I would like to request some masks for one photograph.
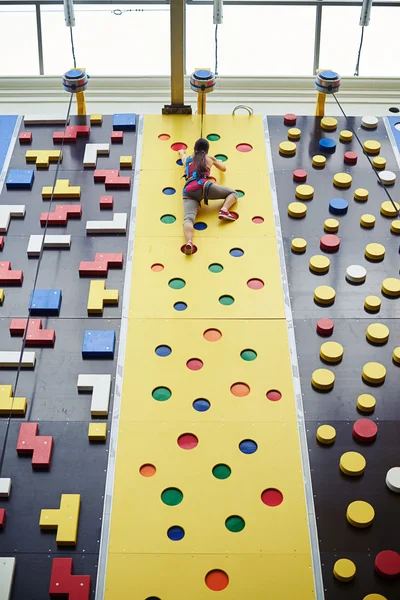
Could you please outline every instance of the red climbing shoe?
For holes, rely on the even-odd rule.
[[[194,253],[194,245],[192,241],[188,241],[184,247],[184,252],[186,255],[190,255]]]
[[[219,212],[219,219],[224,220],[230,221],[234,221],[236,220],[236,216],[232,213],[227,210],[228,209],[222,208]]]

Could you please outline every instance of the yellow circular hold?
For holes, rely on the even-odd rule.
[[[332,117],[325,117],[321,119],[321,128],[327,131],[332,131],[336,130],[338,123],[337,119]]]
[[[314,155],[312,159],[312,165],[315,167],[321,168],[325,167],[326,163],[326,157],[322,155]]]
[[[314,194],[314,189],[311,185],[303,184],[298,186],[297,185],[295,193],[296,197],[302,200],[308,200],[313,198]]]
[[[389,200],[382,202],[380,210],[381,214],[388,217],[396,217],[397,215],[397,211],[395,209],[400,210],[400,205],[396,202],[394,203],[396,207],[396,209],[395,208],[390,200]]]
[[[297,128],[290,128],[287,133],[288,133],[288,138],[294,140],[299,140],[301,136],[301,130]]]
[[[357,188],[354,193],[354,199],[360,202],[364,202],[368,200],[369,193],[367,189],[363,188]]]
[[[336,429],[330,425],[322,425],[317,428],[316,436],[317,440],[322,444],[328,445],[334,443],[336,436]]]
[[[372,295],[366,297],[364,303],[364,307],[367,311],[374,312],[379,312],[379,311],[381,307],[381,299],[377,296],[372,296]]]
[[[372,593],[364,597],[363,600],[387,600],[387,598],[380,594]]]
[[[386,368],[382,364],[375,362],[369,362],[364,365],[362,372],[362,377],[366,382],[371,384],[378,385],[382,384],[385,380],[386,374]]]
[[[279,152],[284,155],[295,155],[296,153],[296,145],[294,142],[288,141],[284,141],[279,144]]]
[[[329,218],[324,221],[324,230],[328,232],[337,232],[339,228],[339,221],[333,218]]]
[[[390,332],[389,328],[385,325],[381,323],[374,323],[367,326],[366,334],[367,340],[375,344],[385,344],[388,340]]]
[[[339,465],[342,472],[347,475],[352,476],[357,476],[361,475],[364,471],[366,467],[366,461],[363,455],[357,452],[346,452],[341,456]]]
[[[387,162],[385,158],[381,156],[377,156],[379,157],[375,157],[372,161],[373,166],[377,169],[385,169]]]
[[[329,341],[331,342],[326,342],[321,345],[320,350],[320,357],[325,361],[331,363],[337,363],[341,361],[343,356],[344,351],[343,347],[340,343]]]
[[[314,291],[314,300],[318,303],[324,305],[330,305],[334,302],[336,294],[335,290],[332,287],[323,285],[324,286],[318,286]]]
[[[368,413],[372,413],[374,410],[376,405],[376,401],[375,397],[370,394],[362,394],[358,397],[357,402],[357,407],[361,412]]]
[[[399,219],[392,221],[390,230],[391,228],[392,233],[399,234],[400,234],[400,219]]]
[[[396,347],[393,352],[393,353],[392,357],[394,362],[400,365],[400,347]]]
[[[336,173],[334,177],[333,182],[335,186],[342,188],[347,188],[351,186],[352,181],[352,177],[350,174],[346,173]]]
[[[333,372],[328,369],[321,368],[314,371],[312,375],[312,383],[313,387],[319,390],[330,390],[334,387],[335,376]]]
[[[386,278],[382,283],[382,292],[389,296],[393,297],[397,297],[400,296],[400,279],[396,278]]]
[[[288,215],[294,218],[302,218],[306,216],[307,210],[307,206],[304,204],[300,202],[294,202],[288,205]]]
[[[296,253],[304,253],[306,250],[307,245],[307,241],[305,239],[301,238],[295,238],[292,240],[291,247],[292,251]]]
[[[330,259],[327,257],[323,255],[315,255],[310,258],[309,265],[311,271],[318,273],[324,273],[328,272],[330,265]]]
[[[376,243],[371,243],[366,246],[365,251],[365,256],[369,259],[377,262],[382,261],[385,255],[385,248],[382,244]]]
[[[340,141],[345,142],[343,143],[350,142],[353,138],[353,134],[351,131],[347,130],[342,130],[340,133],[339,137]]]
[[[374,508],[368,503],[364,501],[355,501],[350,503],[347,509],[346,516],[349,523],[354,526],[359,528],[363,528],[367,527],[371,525],[374,519],[375,513]]]
[[[352,560],[346,559],[339,559],[334,563],[333,573],[336,579],[340,581],[345,582],[351,581],[355,577],[356,571],[356,566]]]
[[[375,216],[370,214],[363,214],[360,219],[360,225],[365,228],[372,228],[375,226],[376,220]]]
[[[369,140],[365,141],[363,146],[366,153],[372,155],[379,154],[381,148],[381,144],[378,141],[374,140]]]

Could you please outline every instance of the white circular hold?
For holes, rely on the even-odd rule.
[[[386,479],[386,483],[387,487],[393,491],[393,492],[400,493],[400,467],[393,467],[387,472]]]
[[[346,279],[354,283],[360,283],[365,281],[367,273],[366,269],[363,266],[359,265],[350,265],[346,270]]]
[[[361,121],[361,125],[365,128],[370,129],[375,129],[378,125],[378,120],[376,117],[372,116],[364,116]]]
[[[396,130],[400,131],[400,122],[399,122],[394,125],[394,126]]]
[[[385,170],[380,172],[380,182],[384,184],[385,185],[393,185],[395,182],[396,178],[396,174],[391,171]]]

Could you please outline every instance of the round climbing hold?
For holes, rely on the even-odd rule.
[[[186,150],[188,146],[185,143],[181,142],[176,142],[171,145],[171,149],[174,151],[178,152],[181,150]]]
[[[330,342],[326,342],[321,345],[320,350],[320,355],[321,359],[327,362],[332,363],[337,363],[341,361],[344,353],[343,347],[340,343],[331,341]]]
[[[294,202],[288,205],[288,214],[293,218],[302,218],[306,216],[307,210],[307,206],[301,202]]]
[[[206,412],[211,407],[210,402],[206,399],[200,398],[193,401],[192,405],[195,410],[199,412]]]
[[[321,368],[314,371],[312,375],[312,385],[316,390],[327,391],[331,390],[334,386],[335,376],[333,372],[328,369]]]
[[[358,283],[356,284],[364,283],[366,278],[367,272],[363,266],[359,265],[350,265],[346,270],[346,274],[345,276],[348,281],[352,283]]]
[[[357,452],[345,452],[340,458],[340,464],[339,462],[340,469],[345,475],[352,476],[359,476],[363,474],[365,470],[366,466],[366,461],[363,455]]]
[[[336,141],[330,138],[321,138],[319,142],[319,149],[324,152],[331,154],[333,154],[336,150]]]
[[[342,130],[340,133],[339,138],[341,142],[346,143],[352,141],[353,137],[353,133],[351,131],[347,130]]]
[[[338,236],[331,234],[326,234],[320,238],[320,249],[328,253],[333,253],[338,251],[340,247],[340,239]]]
[[[381,169],[385,169],[386,167],[387,162],[385,158],[381,156],[380,156],[373,158],[372,163],[375,168],[375,169],[379,170]]]
[[[326,157],[322,155],[314,155],[312,158],[312,165],[317,168],[319,168],[321,169],[325,167],[326,163]]]
[[[288,113],[284,115],[284,124],[288,126],[295,126],[296,124],[297,119],[296,115],[291,113]]]
[[[349,523],[355,527],[361,528],[365,528],[371,525],[374,519],[375,515],[375,511],[371,504],[367,502],[363,501],[354,501],[348,505],[346,516]]]
[[[356,566],[352,560],[346,559],[340,559],[335,562],[334,566],[333,571],[335,578],[342,582],[347,582],[353,580],[355,576],[356,572]]]
[[[244,251],[240,248],[232,248],[229,252],[230,255],[236,258],[244,255]]]
[[[321,255],[315,255],[310,258],[309,263],[309,267],[311,271],[317,273],[321,274],[329,272],[330,263],[330,259],[328,257]]]
[[[228,295],[223,295],[219,297],[219,303],[225,306],[229,306],[233,304],[235,300],[234,299],[232,296]]]
[[[330,425],[325,424],[318,427],[316,434],[317,441],[322,444],[327,445],[331,444],[335,441],[336,437],[336,429]]]
[[[380,173],[379,178],[379,182],[384,185],[387,186],[394,185],[394,184],[396,180],[396,174],[391,171],[385,170]]]
[[[284,141],[279,144],[279,151],[281,155],[292,156],[296,155],[296,148],[297,148],[295,143],[290,141]]]
[[[374,312],[379,312],[381,305],[381,299],[377,296],[372,296],[372,295],[366,297],[364,303],[364,307],[366,311],[376,313]]]
[[[390,332],[389,328],[385,325],[381,323],[374,323],[367,326],[366,334],[367,340],[375,344],[381,345],[386,343],[388,340]]]
[[[352,433],[353,437],[360,442],[365,443],[372,443],[376,439],[378,431],[378,427],[374,421],[367,419],[360,419],[355,422],[353,426]]]
[[[384,550],[377,555],[375,559],[375,564],[374,564],[376,572],[381,576],[390,579],[397,579],[400,575],[400,554],[397,552],[389,550]]]
[[[370,394],[360,394],[362,395],[358,396],[357,403],[357,409],[362,412],[367,413],[372,413],[374,410],[376,405],[376,401],[375,397]]]
[[[392,221],[391,226],[390,228],[392,233],[396,234],[400,234],[400,219]]]
[[[329,233],[335,233],[338,231],[339,227],[339,222],[337,219],[329,218],[324,221],[324,230]]]
[[[352,165],[356,165],[358,160],[358,154],[355,152],[349,151],[344,154],[344,162],[347,164]]]
[[[296,197],[302,200],[308,200],[313,198],[314,193],[314,189],[311,185],[303,184],[298,186],[297,185],[295,193]]]
[[[357,188],[354,193],[354,199],[360,202],[364,202],[368,200],[369,193],[367,189],[363,188]]]
[[[336,130],[338,123],[337,119],[332,117],[323,117],[321,120],[320,125],[321,123],[321,128],[327,131],[332,131]]]
[[[380,594],[371,593],[373,594],[369,594],[362,599],[364,600],[386,600],[388,599]]]
[[[374,155],[379,154],[381,148],[381,144],[378,141],[374,140],[368,140],[364,142],[363,146],[364,150],[367,154]]]
[[[160,217],[160,221],[164,224],[171,224],[175,222],[176,221],[176,217],[173,215],[169,214],[165,214]]]
[[[363,128],[368,129],[376,129],[378,125],[378,120],[376,117],[372,116],[363,116],[361,120],[361,124]]]
[[[393,297],[399,297],[400,295],[400,279],[396,278],[386,278],[382,283],[382,292],[388,296]]]
[[[348,209],[348,201],[342,198],[333,198],[329,203],[329,212],[333,214],[337,214],[342,215],[347,213]]]
[[[388,217],[395,217],[398,215],[398,211],[400,211],[400,205],[396,202],[394,202],[394,204],[389,200],[382,202],[380,209],[381,214]]]
[[[393,467],[387,472],[385,481],[388,488],[392,491],[396,493],[400,493],[400,467]]]
[[[375,216],[370,214],[363,214],[360,219],[360,225],[364,228],[372,228],[375,226],[376,220]]]
[[[221,139],[219,134],[213,133],[211,133],[207,135],[207,140],[213,142],[219,141]]]
[[[239,152],[246,153],[247,153],[253,150],[253,148],[250,144],[246,143],[241,143],[237,145],[236,148]]]
[[[300,254],[305,252],[307,247],[307,242],[305,239],[301,238],[294,238],[292,241],[291,246],[291,250],[295,253],[296,253]]]
[[[170,139],[170,135],[168,134],[160,134],[158,137],[159,140],[162,141],[166,141]]]
[[[317,304],[325,305],[327,306],[333,304],[335,299],[336,293],[332,287],[328,286],[318,286],[314,291],[314,299]]]
[[[334,175],[333,182],[336,187],[345,188],[347,188],[351,186],[352,181],[352,177],[350,174],[346,173],[338,173]]]
[[[392,358],[394,362],[398,365],[400,365],[400,347],[396,347],[393,351]]]
[[[382,364],[375,362],[369,362],[364,365],[362,372],[362,378],[368,383],[375,385],[380,385],[384,383],[386,376],[386,368]]]
[[[299,140],[301,136],[301,130],[297,128],[292,128],[288,130],[288,138],[292,140]]]
[[[228,575],[224,571],[217,569],[208,572],[205,578],[205,582],[207,587],[213,591],[222,591],[227,587],[229,583],[229,579]]]
[[[245,522],[243,518],[237,515],[232,515],[226,519],[225,524],[226,528],[231,532],[236,533],[241,532],[245,527]]]
[[[318,320],[316,329],[318,334],[323,337],[328,337],[333,334],[334,326],[334,322],[330,319],[326,318],[322,318]]]
[[[301,169],[298,169],[293,172],[293,180],[297,182],[305,182],[307,178],[307,173],[305,170]]]

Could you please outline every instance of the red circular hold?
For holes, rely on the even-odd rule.
[[[375,569],[378,574],[383,577],[393,579],[400,577],[400,554],[394,551],[389,550],[385,550],[380,552],[375,559]]]
[[[283,494],[278,490],[274,488],[270,488],[263,491],[261,495],[262,502],[266,505],[271,507],[275,507],[280,505],[283,501]]]
[[[198,249],[197,250],[197,246],[193,244],[192,255],[196,253]],[[184,254],[186,254],[185,249],[185,243],[182,247],[181,245],[181,252]]]
[[[240,152],[244,152],[244,153],[252,151],[253,147],[249,144],[245,143],[241,143],[236,146],[236,149]]]
[[[180,435],[177,441],[180,448],[187,450],[190,450],[195,448],[198,444],[198,439],[194,434],[186,433],[181,435]]]
[[[293,172],[293,180],[297,182],[305,182],[307,179],[307,171],[300,169],[298,169]]]
[[[378,427],[374,421],[367,419],[359,419],[354,423],[352,432],[354,438],[361,442],[366,443],[371,443],[376,439],[378,431]]]
[[[284,124],[289,126],[293,126],[296,125],[297,120],[297,116],[296,115],[291,113],[288,113],[284,115]]]
[[[222,591],[228,586],[229,582],[229,578],[227,574],[223,571],[218,569],[216,569],[207,573],[205,578],[205,582],[208,588],[213,591]]]
[[[278,401],[282,398],[282,394],[277,390],[269,390],[266,395],[267,399],[274,402]]]
[[[180,142],[176,142],[172,144],[171,147],[172,150],[177,152],[181,150],[185,150],[187,149],[187,145],[184,143]]]
[[[358,158],[358,154],[354,152],[349,151],[344,154],[344,162],[351,165],[355,165],[357,162]]]
[[[318,320],[316,329],[318,334],[321,336],[326,337],[332,335],[334,328],[334,322],[330,319],[326,318],[322,318]]]
[[[187,360],[186,366],[191,370],[196,371],[200,370],[203,366],[203,362],[200,359],[194,358]]]
[[[231,213],[235,218],[235,220],[238,220],[239,218],[239,214],[234,211],[230,211]]]
[[[252,222],[256,224],[260,224],[264,222],[264,218],[260,216],[256,216],[252,218]]]
[[[255,278],[253,279],[248,280],[247,285],[250,289],[257,290],[262,289],[264,286],[264,282],[260,279]]]
[[[340,239],[338,236],[331,234],[327,234],[323,236],[322,236],[320,240],[320,249],[328,253],[333,253],[338,251],[340,246]]]

